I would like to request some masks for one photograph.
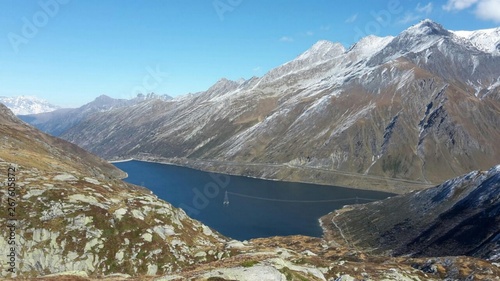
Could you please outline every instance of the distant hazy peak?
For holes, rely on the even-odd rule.
[[[224,78],[222,78],[219,80],[206,91],[211,97],[212,95],[213,94],[221,94],[234,90],[239,87],[242,83]]]
[[[98,100],[98,102],[107,101],[111,101],[115,99],[104,94],[99,96],[95,99],[96,103]]]
[[[97,97],[93,100],[93,101],[87,104],[82,106],[83,107],[91,105],[94,106],[99,106],[99,107],[107,105],[114,103],[119,100],[108,96],[106,95],[101,95]]]
[[[49,103],[48,101],[31,96],[18,96],[14,97],[0,97],[0,102],[8,107],[14,114],[19,115],[37,114],[39,113],[50,112],[59,109],[59,107]]]
[[[246,82],[247,80],[243,78],[239,78],[239,79],[234,82],[236,82],[240,84],[240,85]]]
[[[218,84],[231,84],[238,83],[238,82],[231,80],[227,78],[224,77],[220,79],[215,83]]]

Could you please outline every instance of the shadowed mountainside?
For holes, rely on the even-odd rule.
[[[500,164],[485,172],[476,171],[448,181],[436,187],[421,191],[395,197],[370,204],[351,206],[324,216],[321,220],[326,239],[340,244],[375,253],[388,253],[395,256],[408,255],[417,257],[428,256],[449,256],[463,255],[474,256],[495,261],[500,261]]]

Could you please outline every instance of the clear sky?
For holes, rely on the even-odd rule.
[[[364,35],[373,34],[381,36],[395,35],[424,18],[429,18],[453,30],[468,30],[497,27],[500,23],[500,0],[446,0],[440,1],[384,0],[345,1],[331,0],[101,0],[0,0],[0,96],[30,95],[45,99],[56,105],[76,107],[92,100],[102,93],[117,98],[131,98],[139,92],[152,92],[174,96],[206,90],[222,77],[233,79],[261,76],[271,69],[293,59],[316,42],[323,39],[341,43],[347,48]]]

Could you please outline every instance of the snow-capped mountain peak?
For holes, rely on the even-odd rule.
[[[48,101],[31,96],[17,96],[15,97],[0,97],[0,102],[9,108],[16,115],[22,115],[35,114],[49,112],[59,109],[60,107],[50,104]]]
[[[95,100],[96,102],[103,103],[107,103],[112,101],[114,99],[108,96],[103,94],[103,95],[98,96]]]
[[[405,31],[403,32],[409,35],[420,36],[429,36],[433,35],[442,36],[446,36],[450,35],[450,32],[441,25],[429,19],[425,19],[420,22],[419,23],[412,26]]]
[[[226,78],[222,78],[220,79],[209,89],[216,90],[223,88],[233,88],[238,86],[242,83],[236,81],[230,80]]]
[[[375,54],[370,61],[369,65],[377,65],[383,62],[387,62],[393,60],[410,53],[416,54],[429,49],[435,45],[443,42],[455,36],[441,25],[432,21],[433,20],[426,19],[410,27],[399,34],[385,46],[383,47],[381,52]]]
[[[395,38],[395,40],[397,43],[397,47],[400,51],[405,52],[411,51],[415,53],[428,48],[444,38],[450,36],[452,33],[447,30],[441,25],[430,20],[426,19],[417,24],[412,26],[404,31]]]
[[[222,78],[219,80],[205,92],[205,97],[210,99],[233,91],[237,89],[241,84],[239,81],[236,81],[230,80],[226,78]]]
[[[353,53],[359,56],[366,57],[371,56],[381,50],[395,38],[393,36],[381,37],[370,35],[363,38],[351,47],[348,52]]]
[[[500,58],[478,50],[468,41],[446,31],[440,25],[427,20],[406,30],[394,38],[365,37],[346,53],[341,45],[326,41],[320,41],[291,61],[273,69],[260,78],[253,78],[244,83],[222,79],[206,91],[176,99],[169,103],[147,102],[136,105],[141,110],[130,110],[126,107],[106,113],[89,114],[58,132],[62,136],[105,156],[123,155],[132,157],[145,154],[167,157],[219,159],[226,161],[256,161],[302,165],[360,173],[413,179],[424,182],[442,180],[444,175],[454,175],[460,167],[470,167],[468,163],[483,163],[489,167],[498,162],[500,147],[493,145],[491,136],[499,134],[494,117],[498,112],[498,74],[500,70]],[[130,135],[127,142],[135,146],[117,144],[116,140]],[[449,159],[456,159],[457,166],[448,166]],[[151,133],[137,135],[137,128]],[[404,162],[405,170],[400,171],[400,163]],[[436,165],[443,166],[443,170],[435,170]],[[419,158],[423,161],[403,161]],[[446,154],[437,154],[438,149]],[[310,156],[311,161],[303,159]]]
[[[321,40],[316,43],[309,49],[297,57],[295,60],[301,60],[316,61],[324,59],[332,58],[340,55],[344,53],[345,49],[343,45],[339,43],[335,43],[325,40]]]
[[[346,50],[343,45],[339,43],[335,43],[325,40],[320,40],[307,50],[292,60],[268,72],[260,82],[263,83],[271,81],[290,74],[300,72],[331,60],[345,54]]]
[[[487,29],[472,31],[450,31],[457,36],[464,39],[469,41],[478,49],[485,52],[495,54],[500,54],[500,27],[495,28]]]

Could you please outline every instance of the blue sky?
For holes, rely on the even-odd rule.
[[[433,1],[394,0],[348,1],[326,0],[305,1],[301,0],[116,0],[0,0],[0,96],[32,95],[45,99],[57,105],[76,107],[92,100],[103,93],[116,98],[131,98],[139,92],[152,92],[174,96],[205,90],[222,77],[233,79],[261,76],[271,69],[294,58],[320,39],[343,43],[347,48],[364,35],[395,35],[424,18],[430,18],[453,30],[468,30],[497,27],[500,23],[500,0],[455,0]]]

